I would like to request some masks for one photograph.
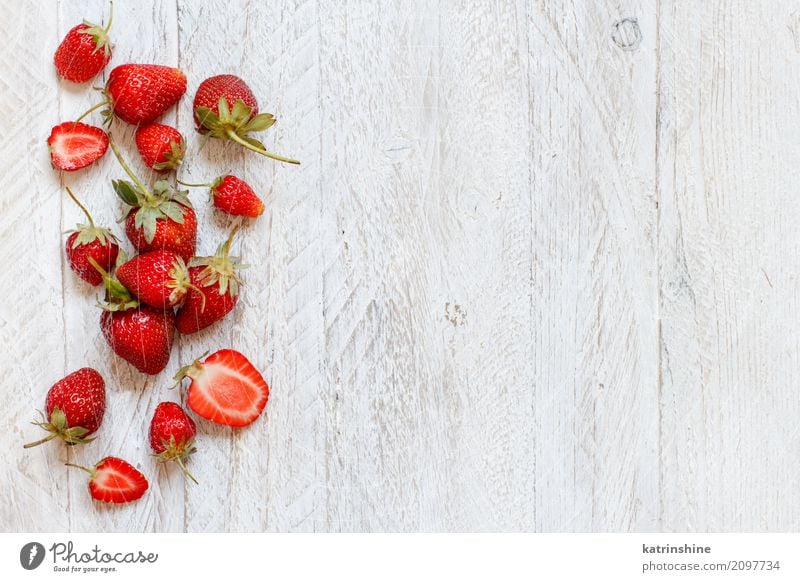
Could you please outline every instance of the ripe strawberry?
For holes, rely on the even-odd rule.
[[[261,142],[249,136],[250,132],[263,131],[275,124],[276,118],[270,113],[259,114],[256,98],[245,82],[240,78],[233,75],[218,75],[204,80],[199,86],[193,102],[194,117],[198,132],[207,133],[211,137],[233,141],[244,147],[262,155],[281,161],[294,164],[300,164],[295,160],[279,156],[267,151]]]
[[[174,460],[189,478],[197,483],[196,479],[187,469],[184,463],[195,450],[194,440],[196,433],[196,426],[194,422],[179,405],[173,402],[163,402],[158,405],[151,421],[149,435],[151,447],[159,460],[163,462]]]
[[[95,286],[102,283],[102,277],[87,260],[90,256],[103,268],[110,271],[116,261],[119,251],[116,237],[107,228],[97,227],[88,211],[74,195],[70,189],[66,188],[69,195],[81,209],[89,221],[89,225],[79,224],[68,238],[66,244],[66,255],[71,268],[81,279]]]
[[[26,444],[23,448],[29,448],[41,444],[57,437],[63,439],[68,445],[85,444],[95,439],[87,437],[97,431],[104,416],[106,400],[104,380],[96,370],[87,367],[77,370],[57,382],[49,389],[46,399],[46,417],[40,422],[32,423],[50,432],[48,436],[38,441]]]
[[[53,166],[63,171],[74,171],[92,164],[103,156],[108,148],[109,142],[107,134],[99,128],[75,121],[68,121],[54,127],[47,141]]]
[[[186,90],[186,75],[176,68],[166,66],[146,64],[123,64],[114,68],[109,75],[105,90],[110,109],[103,113],[108,117],[113,114],[128,123],[136,125],[149,124],[177,103]]]
[[[116,268],[116,275],[119,281],[135,296],[143,303],[159,309],[166,309],[176,306],[182,302],[188,290],[193,287],[187,267],[183,259],[172,251],[153,251],[137,256]]]
[[[221,319],[233,309],[237,302],[241,281],[237,273],[240,263],[239,257],[229,257],[230,247],[237,229],[235,227],[229,237],[219,248],[214,257],[194,257],[189,264],[189,272],[194,288],[190,289],[182,306],[177,312],[176,327],[183,334],[196,333]]]
[[[147,480],[143,474],[126,461],[117,457],[110,456],[102,459],[91,469],[78,465],[66,463],[67,466],[78,468],[90,474],[88,486],[91,497],[95,500],[110,503],[124,503],[134,501],[142,497],[149,487]]]
[[[168,364],[174,336],[175,316],[171,310],[159,310],[143,305],[137,307],[114,311],[104,310],[100,320],[103,334],[113,351],[119,356],[130,363],[142,373],[154,375],[160,373]]]
[[[57,73],[64,79],[77,83],[83,83],[93,78],[107,65],[112,55],[112,49],[108,33],[110,29],[113,17],[113,3],[112,1],[108,24],[105,28],[85,21],[71,29],[62,41],[55,52],[54,61]]]
[[[162,371],[168,363],[174,337],[175,317],[171,309],[163,310],[141,305],[121,283],[113,278],[93,260],[89,259],[94,268],[102,275],[106,288],[106,303],[102,305],[103,311],[100,320],[102,333],[109,345],[116,354],[144,373],[154,375]]]
[[[232,175],[225,175],[218,178],[213,182],[208,184],[194,184],[177,181],[183,185],[193,187],[209,187],[212,201],[215,207],[222,211],[232,215],[256,218],[264,212],[264,204],[249,185],[244,181]]]
[[[164,172],[178,168],[182,162],[185,154],[185,142],[181,134],[175,128],[161,124],[155,123],[138,128],[135,137],[137,148],[146,166],[159,172]]]
[[[175,378],[179,383],[188,376],[191,380],[187,397],[187,404],[195,413],[215,423],[238,427],[246,426],[254,421],[262,412],[267,403],[269,395],[269,387],[261,374],[243,354],[231,349],[223,349],[209,356],[202,362],[198,359],[188,366],[181,368]]]
[[[152,192],[136,177],[121,157],[115,143],[111,141],[111,147],[119,162],[134,183],[123,180],[112,181],[113,187],[120,198],[131,207],[125,220],[127,236],[139,253],[144,253],[157,250],[171,250],[187,262],[194,254],[196,246],[197,222],[196,215],[187,196],[188,192],[175,190],[165,181],[157,181]]]

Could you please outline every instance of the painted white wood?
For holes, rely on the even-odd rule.
[[[76,279],[63,260],[63,233],[82,217],[62,189],[69,184],[101,222],[114,226],[122,212],[109,183],[123,173],[110,154],[90,169],[61,177],[50,168],[44,143],[53,124],[75,117],[97,99],[91,90],[57,81],[51,55],[64,33],[83,18],[98,19],[108,9],[103,2],[0,1],[7,18],[0,19],[0,105],[3,111],[0,257],[8,273],[0,281],[1,398],[0,429],[7,437],[0,473],[0,531],[796,531],[800,522],[796,379],[800,348],[795,338],[797,202],[798,17],[791,3],[620,1],[537,0],[406,2],[116,0],[112,66],[128,61],[176,64],[190,78],[187,96],[163,120],[176,125],[191,142],[180,178],[198,183],[232,171],[263,193],[268,212],[242,228],[234,248],[250,266],[241,302],[225,324],[177,341],[169,367],[156,378],[145,377],[111,354],[99,330],[95,291]],[[146,430],[158,401],[183,399],[169,379],[180,364],[220,347],[240,349],[263,371],[273,391],[264,416],[244,431],[199,422],[198,452],[189,463],[201,485],[186,482],[176,467],[159,467],[149,454]],[[302,160],[300,168],[281,165],[221,143],[202,143],[193,129],[190,100],[202,78],[225,72],[239,73],[279,121],[264,137],[269,148]],[[81,449],[55,445],[22,451],[38,430],[28,424],[53,381],[84,364],[97,368],[108,382],[109,410],[97,441]],[[120,454],[144,470],[153,488],[142,501],[116,509],[89,502],[83,475],[61,466],[64,461],[90,464],[106,454]],[[199,252],[211,254],[233,224],[210,208],[204,188],[192,192],[200,223]],[[141,170],[130,127],[118,122],[112,132],[134,167]]]

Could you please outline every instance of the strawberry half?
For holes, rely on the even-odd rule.
[[[209,187],[212,201],[216,208],[230,215],[256,218],[264,212],[264,204],[255,192],[244,180],[232,175],[225,175],[218,178],[213,182],[208,184],[193,184],[178,181],[183,185],[193,187]]]
[[[231,349],[223,349],[212,354],[203,361],[195,360],[191,365],[181,368],[175,378],[179,382],[188,377],[191,381],[188,391],[187,404],[197,415],[216,423],[236,427],[246,426],[255,421],[265,408],[269,397],[269,387],[261,374],[243,354]]]
[[[108,344],[116,354],[144,373],[154,375],[160,373],[168,363],[174,337],[175,315],[171,309],[163,310],[140,304],[125,286],[111,276],[95,262],[90,259],[91,263],[103,277],[106,289],[106,302],[101,305],[103,312],[100,319],[101,330]]]
[[[105,383],[102,377],[96,370],[87,367],[79,369],[55,383],[48,391],[45,404],[46,416],[41,422],[32,422],[50,433],[47,437],[35,442],[25,444],[24,449],[36,446],[59,437],[68,445],[85,444],[95,439],[87,437],[98,430],[103,418],[106,404]]]
[[[196,479],[187,469],[184,463],[195,450],[194,440],[196,435],[196,426],[194,422],[179,405],[173,402],[162,402],[157,407],[150,425],[149,435],[151,447],[158,459],[163,462],[175,461],[186,475],[196,483]]]
[[[115,263],[119,252],[119,247],[116,238],[108,229],[96,226],[89,212],[74,195],[70,189],[66,188],[69,195],[76,204],[81,208],[88,220],[89,225],[79,223],[76,228],[68,238],[66,244],[66,255],[71,268],[81,279],[95,286],[102,283],[102,277],[88,261],[89,256],[106,270],[110,271]]]
[[[165,309],[173,307],[181,303],[189,289],[193,287],[187,267],[183,259],[172,251],[161,250],[145,253],[130,260],[117,267],[116,274],[119,281],[134,295],[143,303],[156,308]]]
[[[86,21],[74,27],[69,31],[56,50],[54,57],[54,62],[58,75],[65,79],[77,83],[82,83],[88,81],[94,77],[107,65],[112,55],[112,47],[108,35],[113,19],[113,0],[110,9],[108,24],[104,27]]]
[[[189,264],[189,273],[193,287],[188,292],[184,303],[177,312],[176,327],[183,334],[195,333],[220,320],[234,308],[238,300],[240,286],[242,282],[237,272],[240,267],[240,258],[229,256],[231,243],[238,227],[231,232],[229,237],[218,249],[216,255],[209,257],[194,257]]]
[[[144,475],[129,463],[117,457],[109,456],[101,460],[92,469],[66,462],[67,466],[78,468],[86,472],[90,475],[88,486],[91,497],[98,501],[109,503],[125,503],[137,500],[143,496],[149,487],[148,482]]]
[[[108,148],[109,142],[107,134],[99,128],[78,122],[68,121],[54,127],[47,141],[53,166],[58,169],[66,171],[73,171],[83,168],[92,164],[103,156]]]
[[[210,137],[232,141],[261,155],[280,161],[298,165],[299,161],[274,154],[267,151],[262,143],[249,135],[252,132],[263,131],[271,127],[276,121],[275,116],[269,113],[259,114],[257,101],[251,90],[241,78],[233,75],[218,75],[204,80],[198,88],[193,102],[194,118],[198,131],[208,134]]]
[[[145,186],[134,174],[122,158],[115,143],[111,141],[112,150],[123,168],[133,183],[123,180],[113,180],[112,184],[116,193],[130,208],[125,219],[127,236],[139,253],[144,253],[157,250],[170,250],[179,256],[187,262],[195,253],[197,229],[197,218],[189,200],[187,191],[179,191],[171,187],[169,183],[163,180],[156,182],[152,191]]]
[[[135,137],[136,146],[146,166],[158,172],[165,172],[177,169],[182,162],[185,154],[185,142],[183,137],[177,129],[163,124],[155,123],[138,128]]]
[[[140,125],[149,124],[177,103],[186,90],[187,82],[185,74],[177,68],[159,65],[145,64],[124,64],[114,68],[110,73],[105,89],[106,100],[110,107],[103,113],[109,120],[113,114],[129,124]]]

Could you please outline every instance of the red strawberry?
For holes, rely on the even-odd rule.
[[[124,64],[114,68],[109,75],[105,90],[110,108],[107,116],[112,113],[127,123],[138,125],[149,124],[177,103],[186,90],[186,75],[176,68],[166,66],[146,64]]]
[[[62,78],[77,83],[83,83],[95,77],[108,63],[112,54],[112,48],[108,35],[113,17],[113,3],[112,1],[108,24],[105,28],[85,21],[71,29],[67,34],[55,52],[54,61],[57,72]]]
[[[96,370],[87,367],[77,370],[57,382],[49,389],[46,399],[46,417],[43,421],[32,423],[50,432],[49,436],[35,442],[24,445],[25,448],[33,447],[58,437],[71,445],[87,443],[95,439],[87,437],[98,430],[104,416],[106,400],[104,380]]]
[[[125,287],[143,303],[156,308],[165,309],[178,305],[182,302],[187,292],[192,286],[187,266],[181,257],[170,251],[163,250],[150,252],[137,256],[116,268],[116,276]]]
[[[196,426],[194,422],[179,405],[173,402],[162,402],[157,407],[150,425],[149,435],[151,447],[159,460],[165,462],[173,460],[177,463],[187,476],[197,483],[196,479],[186,468],[184,462],[195,450],[194,440],[196,433]]]
[[[175,128],[165,125],[155,123],[138,128],[135,137],[137,148],[146,166],[157,171],[162,172],[177,169],[182,162],[185,154],[185,142],[181,134]]]
[[[107,134],[99,128],[78,122],[68,121],[54,127],[47,141],[53,166],[63,171],[74,171],[92,164],[103,156],[108,148],[109,142]]]
[[[142,497],[149,487],[147,480],[143,474],[126,461],[117,457],[110,456],[100,460],[92,469],[69,463],[65,465],[75,467],[87,472],[90,476],[88,486],[91,497],[95,500],[110,503],[124,503],[134,501]]]
[[[174,336],[175,317],[172,309],[162,310],[140,304],[120,282],[112,277],[90,258],[90,262],[102,276],[106,287],[106,299],[100,321],[102,332],[109,345],[116,354],[144,373],[154,375],[162,371],[168,363]]]
[[[215,207],[222,211],[232,215],[243,216],[255,218],[262,214],[264,210],[264,204],[249,185],[244,181],[232,175],[225,175],[216,179],[212,184],[192,184],[178,181],[181,185],[196,187],[206,186],[210,188],[210,196]]]
[[[231,349],[223,349],[209,356],[202,362],[198,359],[192,364],[181,369],[176,376],[176,380],[181,381],[188,376],[191,380],[187,397],[187,405],[200,416],[216,423],[237,427],[245,426],[253,422],[262,412],[267,403],[269,395],[269,387],[261,374],[243,354]]]
[[[123,180],[112,181],[113,187],[120,198],[131,207],[126,219],[126,234],[138,252],[143,253],[156,250],[171,250],[187,261],[194,255],[196,246],[197,222],[196,215],[187,196],[188,192],[175,190],[165,181],[157,181],[152,192],[133,173],[121,157],[115,143],[111,141],[111,146],[118,161],[134,183]]]
[[[190,289],[183,305],[177,312],[176,327],[183,334],[196,333],[221,319],[234,308],[238,300],[239,288],[241,281],[237,273],[240,263],[239,257],[229,257],[231,243],[237,229],[235,228],[225,243],[219,246],[216,256],[210,257],[195,257],[190,262],[189,274],[194,288]]]
[[[113,351],[119,356],[133,365],[141,372],[152,375],[160,373],[168,364],[174,336],[175,316],[171,310],[159,310],[142,305],[137,307],[114,311],[105,310],[101,316],[101,327],[103,334]]]
[[[102,277],[87,260],[90,256],[103,268],[110,271],[116,261],[119,250],[116,237],[107,229],[95,226],[92,218],[88,211],[74,195],[70,189],[66,188],[69,195],[81,209],[89,220],[89,225],[78,224],[76,229],[68,238],[66,244],[66,253],[70,266],[79,277],[92,285],[99,285],[102,281]]]
[[[271,113],[259,114],[257,102],[251,90],[242,79],[233,75],[218,75],[204,80],[199,86],[193,102],[194,117],[198,132],[207,133],[211,137],[233,141],[255,152],[279,161],[295,164],[300,164],[295,160],[279,156],[267,151],[262,143],[249,135],[250,132],[263,131],[274,125],[276,119]]]

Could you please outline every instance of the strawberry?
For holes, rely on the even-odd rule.
[[[102,276],[106,287],[106,303],[102,305],[103,311],[100,321],[102,332],[108,344],[116,354],[144,373],[154,375],[162,371],[168,363],[174,337],[175,315],[171,309],[163,310],[143,305],[117,280],[113,278],[92,259],[88,260]]]
[[[146,166],[159,172],[164,172],[177,169],[182,162],[185,154],[185,142],[181,134],[175,128],[161,124],[154,123],[137,129],[135,136],[137,148]]]
[[[231,233],[229,237],[219,248],[214,257],[194,257],[189,264],[189,272],[194,288],[190,289],[183,304],[177,312],[176,327],[183,334],[196,333],[221,319],[233,309],[237,302],[241,280],[237,273],[240,263],[239,257],[229,257],[230,247],[238,226]]]
[[[188,366],[181,368],[175,378],[179,382],[188,377],[191,381],[188,391],[187,404],[195,413],[215,423],[238,427],[249,425],[261,414],[267,403],[269,395],[269,387],[261,374],[243,354],[231,349],[223,349],[210,355],[202,362],[198,359]]]
[[[112,181],[113,187],[120,198],[131,207],[125,220],[127,236],[139,253],[144,253],[156,250],[171,250],[187,262],[194,254],[196,246],[197,222],[196,215],[187,196],[188,192],[175,190],[164,180],[156,182],[152,191],[145,186],[133,173],[121,157],[115,143],[111,141],[112,150],[123,168],[134,183],[123,180]]]
[[[124,503],[134,501],[142,497],[149,487],[147,480],[143,474],[126,461],[117,457],[109,456],[102,459],[92,469],[66,462],[67,466],[78,468],[90,474],[88,486],[91,497],[98,501],[109,503]]]
[[[119,281],[135,296],[143,303],[155,308],[164,309],[174,307],[182,302],[188,290],[193,287],[187,267],[183,259],[172,251],[163,250],[148,252],[133,258],[116,268],[116,275]]]
[[[112,114],[130,124],[139,125],[149,124],[177,103],[186,90],[187,83],[185,74],[177,68],[148,64],[124,64],[116,67],[110,72],[105,89],[106,101],[110,108],[103,113],[109,120]]]
[[[82,83],[88,81],[97,75],[108,63],[112,55],[112,48],[108,35],[113,17],[113,1],[111,7],[108,23],[105,28],[85,21],[70,30],[57,48],[54,57],[54,62],[58,75],[65,79],[77,83]]]
[[[92,164],[103,156],[108,148],[109,142],[107,134],[99,128],[76,121],[68,121],[54,127],[47,141],[53,166],[58,169],[66,171],[74,171]]]
[[[249,185],[238,177],[231,175],[225,175],[218,178],[213,182],[208,184],[194,184],[178,181],[181,185],[193,187],[209,187],[212,201],[215,207],[222,211],[232,215],[256,218],[264,212],[264,204]]]
[[[119,251],[116,237],[107,228],[97,227],[88,211],[74,195],[70,189],[65,188],[72,199],[81,209],[89,221],[89,225],[79,224],[68,238],[66,244],[66,255],[71,268],[80,278],[94,286],[102,284],[102,277],[87,260],[91,257],[106,270],[111,270],[116,261]]]
[[[242,79],[233,75],[218,75],[204,80],[198,88],[193,102],[194,118],[198,131],[206,133],[211,137],[233,141],[252,151],[279,161],[295,164],[301,163],[296,160],[276,155],[267,151],[261,142],[250,136],[250,132],[263,131],[273,126],[277,119],[270,113],[259,114],[257,101],[251,90]]]
[[[106,404],[105,383],[102,377],[96,370],[86,367],[73,372],[54,384],[47,393],[45,409],[46,417],[40,422],[32,423],[50,432],[48,436],[38,441],[26,444],[24,448],[34,447],[57,437],[70,445],[85,444],[95,439],[87,437],[97,431],[103,419]]]
[[[159,461],[166,462],[174,460],[189,478],[197,483],[196,479],[186,468],[184,462],[195,450],[194,440],[196,433],[196,426],[194,422],[179,405],[173,402],[162,402],[157,407],[150,425],[149,435],[151,447]]]

